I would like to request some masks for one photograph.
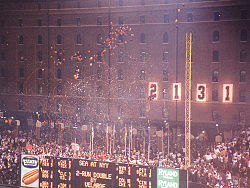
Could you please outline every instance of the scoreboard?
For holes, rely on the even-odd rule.
[[[164,187],[175,188],[183,188],[187,187],[187,175],[186,171],[184,171],[173,169],[159,168],[150,166],[146,166],[127,164],[116,163],[78,159],[67,158],[51,157],[47,157],[40,159],[39,183],[39,187],[44,188],[85,188],[89,187],[100,188],[130,188],[159,188]]]

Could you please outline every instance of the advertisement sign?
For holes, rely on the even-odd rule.
[[[39,157],[36,155],[21,155],[21,186],[28,187],[39,187]]]
[[[157,188],[179,188],[179,170],[173,169],[161,168],[157,168]]]

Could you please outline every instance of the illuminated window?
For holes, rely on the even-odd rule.
[[[123,6],[123,0],[119,0],[119,6]]]
[[[37,73],[37,78],[42,78],[43,77],[43,73],[42,69],[39,69]]]
[[[163,70],[163,81],[168,81],[168,71],[167,70]]]
[[[246,29],[242,29],[241,32],[240,37],[240,41],[247,41],[247,30]]]
[[[39,83],[38,88],[38,95],[42,95],[43,93],[43,89],[41,85]]]
[[[219,31],[214,31],[213,34],[213,42],[218,42],[219,40]]]
[[[23,68],[19,68],[19,77],[22,78],[24,77],[24,72]]]
[[[42,44],[42,36],[40,35],[38,35],[38,39],[37,42],[38,44]]]
[[[58,68],[57,71],[57,79],[62,79],[62,72],[60,68]]]
[[[169,15],[167,14],[165,15],[164,16],[164,23],[169,23]]]
[[[118,54],[118,62],[124,62],[124,53],[121,51],[119,51]]]
[[[81,25],[81,21],[80,18],[76,18],[76,22],[77,26],[80,26]]]
[[[61,26],[62,24],[62,19],[58,18],[60,19],[57,19],[57,26]]]
[[[221,13],[219,12],[214,12],[214,21],[219,21],[221,16]]]
[[[99,86],[97,88],[97,97],[101,97],[102,95],[102,88],[103,87]]]
[[[145,33],[141,33],[140,38],[140,43],[145,43]]]
[[[37,57],[38,61],[42,61],[42,51],[38,51],[37,53]]]
[[[37,20],[37,25],[40,26],[42,26],[42,20],[40,19]]]
[[[118,80],[123,80],[124,78],[123,70],[119,69],[118,72]]]
[[[245,117],[246,116],[245,112],[241,111],[240,113],[239,111],[239,119],[240,123],[245,123],[246,122]]]
[[[19,86],[19,94],[23,94],[24,93],[23,84],[22,82]]]
[[[163,56],[162,59],[163,57],[163,62],[168,62],[168,52],[166,51],[163,52]]]
[[[59,85],[57,87],[57,95],[62,95],[62,87],[63,86]]]
[[[140,24],[145,24],[145,16],[140,16]]]
[[[145,62],[146,60],[146,52],[142,51],[140,54],[140,60],[141,62]]]
[[[98,62],[102,62],[103,61],[102,57],[102,53],[99,51],[97,54],[97,60]]]
[[[241,10],[241,19],[248,19],[248,10]]]
[[[163,90],[163,99],[168,99],[168,90],[169,89],[165,88]]]
[[[240,53],[240,62],[246,62],[247,60],[247,52],[245,50],[241,50]]]
[[[246,102],[246,93],[244,89],[240,89],[239,92],[239,102]]]
[[[145,72],[145,70],[140,70],[139,80],[140,79],[141,80],[145,80],[145,75],[146,77]]]
[[[97,42],[98,44],[102,44],[102,38],[101,34],[98,34],[97,37]]]
[[[139,98],[145,98],[145,88],[141,87],[140,89]]]
[[[246,82],[246,71],[240,71],[240,82]]]
[[[102,18],[101,17],[97,17],[97,25],[102,25]]]
[[[118,19],[118,21],[119,25],[123,25],[124,24],[123,20],[123,16],[119,16]]]
[[[62,39],[61,35],[57,35],[57,44],[62,44]]]
[[[140,117],[145,117],[145,104],[140,104],[139,109],[139,113]]]
[[[77,45],[78,44],[82,44],[81,40],[81,36],[82,35],[78,34],[76,40]]]
[[[166,119],[168,119],[168,112],[167,108],[163,107],[162,110],[162,117]]]
[[[6,39],[4,35],[1,35],[0,42],[1,45],[4,45],[6,43]]]
[[[218,79],[219,71],[215,70],[212,72],[212,82],[218,82]]]
[[[193,14],[192,13],[188,13],[187,16],[187,22],[193,22]]]
[[[21,28],[23,25],[23,19],[18,19],[18,24]]]
[[[24,38],[21,34],[19,37],[19,39],[18,43],[20,44],[24,44]]]
[[[163,43],[168,43],[168,33],[166,31],[163,35]]]
[[[219,51],[215,50],[214,49],[212,56],[212,61],[215,62],[219,62]]]
[[[102,77],[102,72],[101,68],[98,68],[97,71],[97,78],[99,81]]]
[[[212,101],[218,101],[218,89],[217,88],[213,88],[212,91]]]
[[[218,112],[216,111],[212,111],[212,121],[213,121],[217,122],[218,120]]]

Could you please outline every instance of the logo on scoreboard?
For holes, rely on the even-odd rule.
[[[179,188],[179,170],[163,168],[157,168],[157,188],[164,188],[168,187],[169,188]]]

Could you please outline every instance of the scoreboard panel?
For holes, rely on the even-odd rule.
[[[157,179],[161,179],[159,172],[159,168],[150,166],[146,166],[138,165],[115,163],[99,161],[96,161],[81,159],[63,158],[46,156],[40,160],[39,187],[44,188],[73,188],[75,187],[84,188],[88,187],[105,188],[154,188],[159,187],[159,184],[157,187]],[[179,177],[176,176],[180,185],[179,187],[174,186],[173,188],[183,187],[187,187],[185,181],[184,184],[179,181]],[[184,186],[181,186],[182,183]]]

